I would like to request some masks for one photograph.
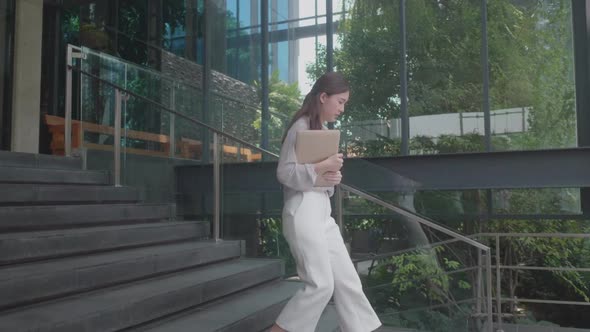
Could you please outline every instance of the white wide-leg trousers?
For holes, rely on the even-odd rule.
[[[290,332],[314,332],[320,317],[333,294],[341,332],[365,332],[372,331],[379,327],[381,323],[363,292],[361,282],[347,251],[338,226],[331,216],[331,207],[327,192],[303,192],[303,197],[300,204],[295,210],[293,214],[284,212],[290,208],[283,209],[283,233],[290,247],[291,252],[296,261],[298,274],[304,285],[287,304],[276,321],[280,327]]]

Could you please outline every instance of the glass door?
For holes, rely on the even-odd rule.
[[[0,150],[10,150],[11,125],[12,83],[13,44],[14,32],[14,0],[0,1]]]

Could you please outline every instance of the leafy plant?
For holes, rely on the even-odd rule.
[[[444,247],[440,246],[434,249],[435,256],[429,251],[416,250],[411,252],[403,253],[382,261],[378,265],[365,280],[367,287],[367,292],[374,306],[381,314],[384,324],[435,332],[464,330],[468,323],[471,310],[469,305],[458,303],[457,297],[461,298],[470,296],[472,288],[467,275],[449,273],[463,266],[460,262],[450,257]]]
[[[290,252],[289,246],[282,234],[282,224],[280,218],[264,218],[259,220],[260,239],[259,241],[260,255],[264,257],[270,257],[281,258],[285,263],[285,271],[286,275],[291,275],[296,273],[296,266],[295,261]]]

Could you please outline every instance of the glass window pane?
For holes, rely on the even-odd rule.
[[[574,87],[572,15],[571,1],[561,0],[535,1],[512,1],[488,1],[488,13],[489,21],[488,30],[490,61],[490,86],[491,122],[494,150],[524,150],[571,147],[576,145],[576,117]]]
[[[315,8],[307,2],[297,1],[278,1],[277,5],[283,15],[279,15],[276,22],[270,24],[269,65],[270,84],[269,89],[269,102],[271,117],[271,121],[269,125],[269,143],[271,151],[279,153],[282,137],[291,118],[300,107],[304,95],[308,93],[313,83],[325,69],[325,30],[321,28],[322,21],[315,17]]]
[[[337,36],[334,40],[335,55],[334,60],[336,70],[345,74],[351,84],[351,95],[340,121],[339,126],[342,131],[346,154],[350,157],[359,156],[383,156],[399,154],[400,140],[399,122],[400,112],[400,89],[399,85],[400,51],[399,7],[398,1],[360,2],[351,3],[351,8],[346,8],[345,20],[338,20]]]
[[[410,154],[425,154],[485,151],[482,101],[481,30],[481,14],[480,3],[476,1],[439,3],[431,1],[408,1],[406,10],[407,24],[407,34],[408,102],[410,133]],[[392,126],[399,127],[399,123]]]

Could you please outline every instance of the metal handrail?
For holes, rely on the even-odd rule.
[[[174,115],[182,118],[197,125],[201,126],[224,137],[228,138],[255,150],[279,159],[279,155],[234,136],[201,121],[174,110],[164,105],[122,87],[116,84],[80,69],[74,66],[69,66],[70,69],[77,71],[83,75],[90,77],[99,81],[130,96],[140,99]],[[349,185],[341,183],[339,186],[343,189],[379,205],[403,216],[413,219],[419,223],[435,229],[450,236],[458,239],[482,250],[489,250],[490,248],[476,241],[437,224],[421,216],[386,202],[377,197],[362,191]]]
[[[124,93],[151,104],[161,109],[205,128],[225,137],[240,143],[253,149],[279,159],[279,155],[234,136],[201,121],[193,118],[177,111],[173,110],[162,104],[140,95],[111,82],[73,66],[69,66],[70,69],[75,70],[84,75],[90,77]],[[355,194],[392,211],[406,217],[412,218],[422,224],[440,231],[448,235],[461,240],[483,250],[489,250],[490,248],[474,240],[446,228],[424,218],[416,214],[386,202],[372,195],[348,185],[340,183],[340,187],[345,190]]]
[[[487,246],[466,236],[462,235],[442,226],[435,223],[415,213],[406,210],[384,201],[377,197],[345,184],[339,184],[343,189],[353,193],[381,206],[384,207],[401,215],[413,219],[422,224],[435,229],[450,236],[467,243],[480,249],[486,251],[491,249]]]
[[[487,313],[481,313],[488,317],[489,325],[489,331],[491,331],[492,316],[491,275],[491,252],[490,248],[476,241],[430,221],[423,217],[384,201],[377,197],[348,185],[342,183],[337,187],[338,209],[338,216],[340,223],[342,220],[342,190],[348,191],[394,212],[401,215],[412,219],[423,225],[433,228],[454,238],[458,241],[462,241],[483,251],[486,253],[486,260],[484,264],[487,269]],[[66,69],[71,80],[71,72],[75,70],[81,74],[99,81],[100,82],[115,89],[117,98],[117,102],[119,109],[122,98],[126,98],[132,96],[155,106],[171,114],[182,118],[196,125],[206,128],[214,133],[214,141],[216,145],[218,141],[218,135],[228,138],[267,155],[277,158],[280,156],[272,152],[227,133],[208,124],[181,113],[159,103],[78,68],[72,65],[68,64]],[[219,211],[214,214],[214,225],[213,236],[216,241],[220,240],[220,218]],[[219,210],[219,174],[215,174],[215,199],[214,197],[215,211]],[[215,158],[214,163],[215,169],[219,172],[219,162],[217,152],[215,147],[214,154]],[[70,115],[66,122],[66,127],[71,124],[71,104],[70,109],[66,114]],[[115,163],[117,163],[117,155],[120,154],[120,150],[115,148]],[[120,185],[119,180],[116,175],[116,185]],[[116,170],[121,165],[115,165]],[[71,151],[71,144],[68,149]],[[116,117],[120,120],[120,116]]]
[[[201,121],[174,110],[162,104],[140,95],[116,84],[80,69],[74,66],[69,66],[68,68],[76,71],[85,76],[87,76],[97,80],[104,84],[133,97],[149,103],[165,111],[189,121],[197,125],[204,127],[209,130],[220,135],[228,138],[251,148],[278,158],[279,156],[265,149],[259,147],[242,139],[236,137]]]
[[[184,80],[180,81],[176,80],[169,76],[150,68],[143,67],[124,60],[119,59],[109,54],[101,54],[95,53],[92,55],[103,57],[107,57],[125,64],[137,67],[143,71],[160,77],[168,81],[173,84],[177,84],[178,86],[196,89],[200,92],[202,92],[202,87],[192,83]],[[238,98],[223,94],[222,92],[213,89],[208,92],[214,96],[223,98],[232,102],[238,103],[250,109],[254,110],[258,110],[260,108],[258,106],[253,104],[247,103],[243,101]],[[269,110],[270,113],[278,117],[286,117],[282,114],[271,110]],[[159,49],[162,51],[167,52],[176,57],[176,55],[164,49]],[[83,52],[87,49],[83,48],[80,48],[79,51]],[[72,65],[71,63],[68,65]]]
[[[468,236],[471,238],[488,237],[506,237],[517,238],[524,237],[528,238],[532,237],[545,238],[560,238],[583,239],[590,239],[590,234],[576,233],[476,233]],[[375,254],[371,254],[364,256],[360,256],[354,259],[355,262],[360,262],[386,258],[423,249],[431,249],[439,246],[451,244],[460,241],[457,239],[451,239],[428,244],[411,248]],[[553,266],[549,267],[543,266],[513,265],[502,265],[494,264],[490,267],[494,269],[511,270],[521,270],[544,271],[550,272],[555,271],[582,272],[590,272],[590,267],[573,267]],[[560,301],[560,304],[590,305],[590,302],[576,301]],[[538,299],[531,299],[540,303],[551,303],[552,300]],[[502,301],[508,301],[511,299],[502,299]],[[448,271],[449,274],[457,271]],[[477,268],[473,267],[468,269],[470,270]],[[519,298],[515,300],[520,300],[523,298]],[[498,254],[499,249],[496,249]]]
[[[501,285],[502,270],[522,270],[545,271],[563,271],[586,272],[590,271],[590,268],[551,267],[527,266],[516,265],[518,266],[501,265],[500,237],[511,238],[519,238],[523,237],[528,238],[532,237],[541,238],[559,238],[586,239],[590,238],[590,234],[578,233],[532,233],[528,232],[518,233],[493,233],[485,232],[470,235],[470,237],[479,238],[485,237],[495,239],[495,247],[496,263],[490,267],[496,270],[496,294],[495,298],[497,310],[496,314],[498,317],[498,326],[501,330],[502,324],[502,317],[508,314],[501,311],[501,304],[504,302],[522,302],[564,305],[583,305],[588,306],[590,303],[578,301],[560,301],[543,299],[507,298],[502,298],[502,283]]]

